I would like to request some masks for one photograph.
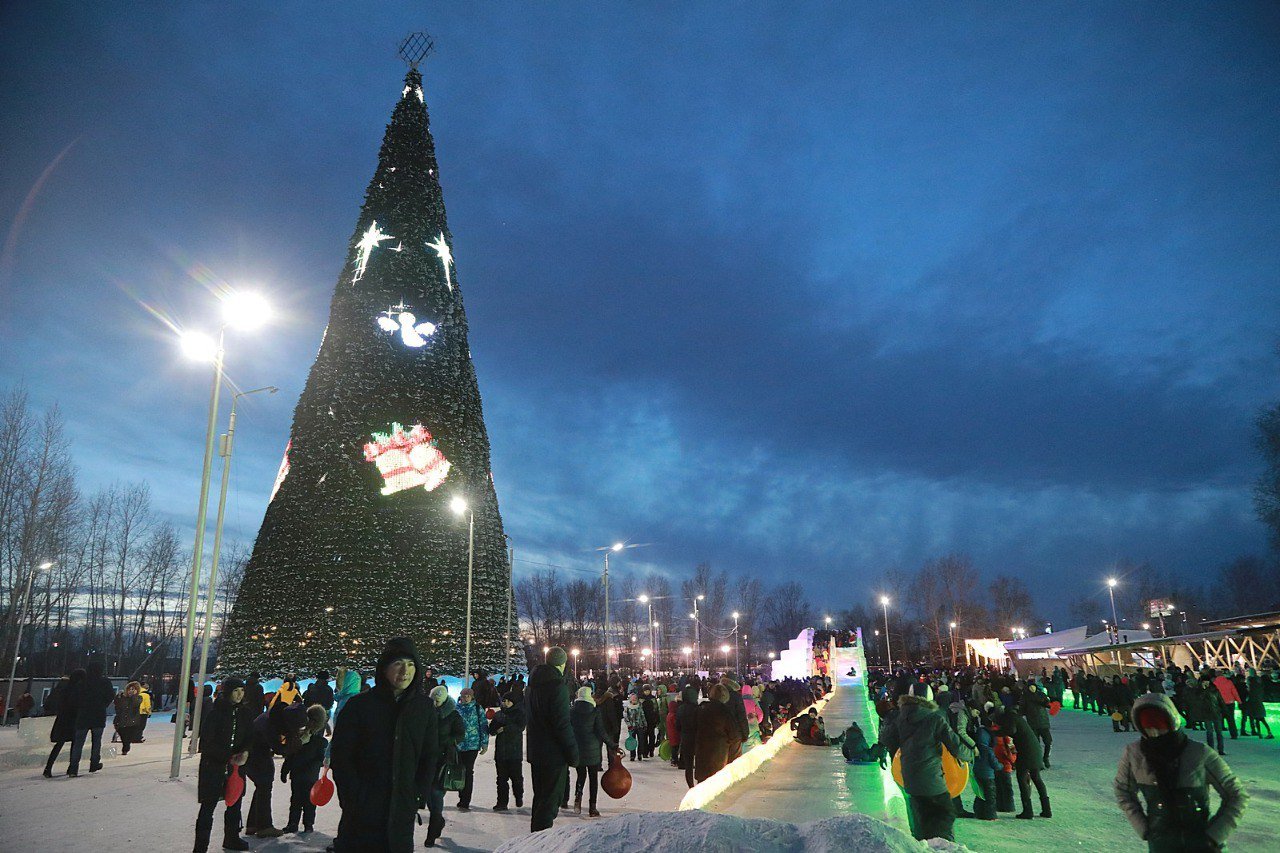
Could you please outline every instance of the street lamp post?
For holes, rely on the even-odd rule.
[[[1119,623],[1118,621],[1114,594],[1114,590],[1118,582],[1116,578],[1108,578],[1107,583],[1113,617],[1112,622],[1118,632]]]
[[[692,657],[693,649],[689,646],[682,647],[682,651],[686,657],[686,664],[692,672]]]
[[[954,669],[956,663],[956,633],[957,623],[954,621],[949,622],[951,646],[951,664]]]
[[[886,654],[888,669],[892,670],[892,658],[889,631],[889,625],[887,613],[887,608],[890,601],[889,597],[885,596],[881,596],[880,601],[884,612],[885,630]]]
[[[261,297],[249,294],[231,294],[224,302],[224,320],[214,344],[202,336],[191,334],[184,335],[182,343],[189,356],[204,358],[212,357],[214,369],[206,431],[193,551],[192,575],[188,599],[179,682],[177,686],[178,701],[176,710],[174,739],[171,752],[170,778],[177,778],[179,774],[187,704],[187,686],[191,677],[191,661],[195,637],[195,623],[204,541],[219,397],[223,378],[225,332],[229,325],[251,328],[264,322],[271,312]]]
[[[700,634],[699,627],[699,611],[698,602],[705,599],[705,594],[698,594],[693,599],[693,605],[694,609],[691,617],[694,622],[694,650],[696,657],[695,663],[700,666],[701,662]],[[693,671],[697,672],[696,665]]]
[[[655,671],[659,669],[660,656],[659,652],[660,624],[656,621],[652,621],[651,625],[653,632],[653,656],[654,660],[653,664]]]
[[[735,659],[735,675],[741,678],[740,657],[740,645],[738,633],[740,612],[735,611],[731,614],[734,621],[734,637],[735,641],[734,645]]]
[[[574,676],[576,681],[578,677],[578,661],[580,653],[579,649],[576,648],[571,650],[571,654],[573,658],[574,662]]]
[[[12,695],[18,659],[20,655],[22,635],[25,622],[29,616],[32,585],[37,572],[52,568],[53,562],[46,562],[33,566],[28,576],[23,599],[23,603],[17,628],[16,639],[4,709],[4,719],[0,723],[7,724],[9,710],[12,706]],[[31,668],[29,664],[27,673],[31,675]],[[19,726],[21,725],[19,716]]]
[[[219,453],[223,460],[218,508],[216,513],[215,530],[206,603],[206,609],[197,679],[197,699],[202,693],[207,674],[207,663],[216,595],[216,589],[227,494],[236,420],[236,405],[241,397],[265,391],[274,394],[279,390],[274,386],[265,386],[260,388],[234,394],[230,411],[228,430],[222,439]],[[188,754],[193,755],[197,750],[202,720],[203,701],[196,701],[192,710],[192,732],[188,745]]]
[[[470,508],[466,500],[460,497],[454,497],[451,502],[451,507],[455,514],[460,516],[465,512],[469,518],[468,549],[468,564],[465,625],[463,683],[465,687],[470,677],[469,664],[471,641],[472,602],[473,577],[474,537],[474,510]]]
[[[648,618],[650,647],[652,649],[656,648],[654,640],[654,628],[656,624],[653,620],[651,598],[646,594],[642,594],[638,597],[638,601],[646,605]],[[655,652],[654,670],[656,670],[656,650]]]
[[[722,644],[721,648],[722,654],[722,666],[727,669],[727,657],[730,647],[726,644]]]

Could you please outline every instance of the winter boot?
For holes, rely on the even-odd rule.
[[[1052,818],[1052,813],[1051,809],[1047,803],[1043,805],[1043,806],[1039,816],[1042,818]]]
[[[1016,815],[1016,819],[1022,819],[1029,820],[1033,819],[1034,815],[1030,810],[1024,810]]]
[[[601,815],[597,808],[593,804],[589,809],[588,818],[597,818],[601,817]]]
[[[574,813],[580,815],[582,811],[582,800],[580,796],[575,798],[574,805],[573,809]]]
[[[235,836],[224,836],[223,850],[246,851],[250,850],[249,845],[242,838]]]
[[[202,830],[197,828],[194,846],[193,853],[207,853],[209,846],[211,834],[211,829]]]
[[[441,816],[432,816],[428,822],[428,829],[425,842],[425,846],[430,847],[434,847],[436,841],[442,833],[445,825],[445,819]]]

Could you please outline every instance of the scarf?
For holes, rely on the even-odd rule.
[[[1178,730],[1155,738],[1143,737],[1138,746],[1152,768],[1164,801],[1171,804],[1177,787],[1181,755],[1189,739],[1184,731]]]

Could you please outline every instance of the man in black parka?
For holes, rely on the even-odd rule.
[[[89,772],[96,772],[103,767],[101,756],[101,741],[106,722],[106,709],[115,699],[115,691],[109,679],[103,675],[103,662],[95,659],[87,664],[85,677],[76,687],[73,701],[76,707],[75,728],[72,744],[68,776],[77,777],[86,736],[91,736],[91,750]]]
[[[408,853],[414,849],[413,834],[417,810],[425,801],[437,772],[437,713],[421,685],[422,666],[412,639],[396,638],[389,641],[377,662],[374,688],[351,697],[335,721],[331,750],[331,767],[342,812],[334,847],[335,853],[373,852]]]
[[[232,764],[240,766],[247,760],[254,714],[244,703],[244,683],[235,677],[222,681],[220,693],[207,717],[203,718],[200,733],[200,760],[198,774],[197,795],[200,806],[195,829],[196,835],[194,851],[204,853],[209,847],[214,812],[218,803],[224,801],[225,788]],[[241,797],[225,809],[223,850],[249,850],[240,835],[243,793]]]
[[[579,764],[577,741],[571,726],[569,692],[563,674],[568,655],[562,647],[552,647],[547,654],[546,663],[536,667],[530,676],[526,702],[528,722],[526,751],[531,768],[533,792],[531,831],[536,832],[552,826],[559,807],[567,792],[567,768]]]

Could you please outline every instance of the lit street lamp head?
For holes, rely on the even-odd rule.
[[[242,330],[251,330],[259,327],[270,319],[271,311],[269,304],[260,294],[249,292],[233,292],[224,298],[223,305],[224,318],[229,325]]]
[[[638,598],[638,602],[646,604],[649,602],[649,596],[646,594],[642,594]]]
[[[611,548],[612,551],[617,552],[623,550],[625,544],[620,542],[612,545]]]
[[[880,596],[880,602],[882,606],[886,606],[891,602],[888,596]]]
[[[1115,578],[1110,578],[1106,581],[1108,586],[1113,588],[1117,586],[1118,582]]]
[[[468,504],[462,497],[454,497],[450,503],[451,510],[456,514],[460,516],[466,513],[468,509]]]
[[[731,614],[731,615],[734,620],[739,620],[740,616],[739,612],[735,611]]]

